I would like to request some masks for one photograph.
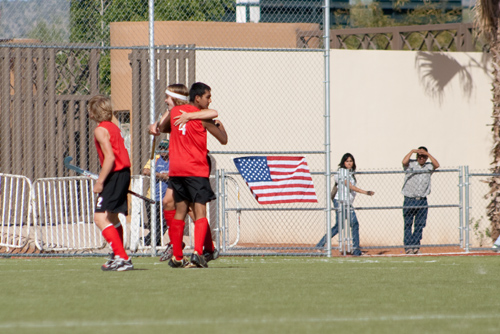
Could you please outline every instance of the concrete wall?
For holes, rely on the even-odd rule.
[[[490,60],[480,53],[430,53],[406,51],[389,51],[331,50],[331,163],[333,171],[346,151],[355,155],[358,170],[401,170],[401,160],[412,149],[424,144],[439,161],[443,169],[464,165],[483,170],[489,167],[492,142],[490,129],[492,105]],[[229,144],[223,147],[210,138],[209,149],[214,151],[324,151],[325,136],[324,113],[324,56],[322,52],[207,51],[196,52],[196,79],[212,86],[213,108],[218,110],[229,134]],[[244,212],[241,217],[241,242],[280,243],[284,242],[308,244],[316,243],[324,232],[325,215],[321,211],[301,213]],[[397,245],[402,243],[402,210],[359,211],[361,245]],[[373,197],[358,195],[355,205],[360,207],[402,205],[401,187],[403,175],[376,177],[360,175],[358,181],[361,188],[376,191]],[[433,210],[429,214],[428,225],[424,231],[424,243],[458,243],[458,209]],[[112,54],[112,94],[116,109],[130,109],[130,69],[126,50],[114,50]],[[452,173],[433,175],[433,190],[429,198],[430,204],[458,203],[458,177]],[[201,29],[168,22],[179,28],[179,33],[166,35],[160,44],[201,44],[208,33]],[[125,44],[114,39],[121,23],[112,24],[112,45],[147,45],[146,23],[135,25],[134,41]],[[312,172],[323,172],[326,164],[322,155],[308,154],[307,159]],[[321,175],[313,177],[320,202],[310,208],[325,206],[325,179]],[[234,172],[233,155],[215,154],[218,167]],[[239,181],[242,206],[259,207],[244,184]],[[486,204],[481,193],[476,193],[474,205],[477,218],[484,214]],[[296,27],[289,26],[282,47],[292,47]],[[226,46],[260,46],[242,37],[239,43]],[[261,29],[259,34],[266,33],[266,26],[259,24],[247,24],[254,29]],[[231,234],[234,239],[236,219],[234,215],[229,217],[233,225]],[[224,32],[213,30],[214,36]],[[489,225],[485,220],[481,228]]]
[[[444,169],[468,164],[471,169],[487,169],[490,161],[491,133],[489,126],[491,114],[491,81],[489,61],[479,53],[429,53],[402,51],[357,51],[331,50],[331,104],[332,166],[334,170],[345,151],[354,154],[359,170],[401,170],[401,160],[413,148],[425,144]],[[323,104],[323,55],[319,53],[217,52],[199,51],[197,55],[199,80],[209,82],[213,89],[213,107],[218,110],[228,130],[230,139],[228,146],[222,147],[214,141],[210,141],[210,150],[230,150],[274,151],[283,150],[322,150],[324,141]],[[324,216],[316,213],[298,214],[288,217],[273,218],[270,213],[247,213],[243,215],[248,230],[244,234],[253,236],[264,242],[272,242],[279,234],[280,240],[316,242],[324,232]],[[357,213],[361,223],[362,245],[398,244],[402,243],[402,214],[400,209],[384,212],[364,211]],[[379,206],[402,205],[401,187],[403,175],[383,177],[358,176],[360,188],[375,190],[375,197],[357,196],[356,206]],[[458,209],[433,210],[429,215],[429,223],[424,233],[424,243],[441,244],[458,243]],[[430,204],[458,204],[458,174],[434,175],[433,192],[429,198]],[[321,156],[308,155],[308,162],[313,171],[324,171],[324,161]],[[230,156],[216,156],[220,168],[235,170]],[[242,184],[242,202],[246,205],[255,205],[248,191]],[[318,196],[325,196],[324,180],[317,176],[315,183]],[[479,194],[475,207],[485,207],[486,203]],[[289,229],[289,225],[302,227]]]
[[[208,47],[285,48],[295,48],[297,44],[296,33],[297,29],[306,30],[318,29],[318,25],[303,23],[261,23],[209,22],[170,21],[166,22],[155,22],[155,45],[165,45],[194,44],[199,47]],[[111,53],[111,88],[113,104],[116,110],[131,110],[132,103],[131,96],[132,88],[131,69],[128,57],[130,50],[119,50],[113,49]],[[110,24],[110,46],[115,47],[142,46],[149,46],[148,22],[115,22]]]

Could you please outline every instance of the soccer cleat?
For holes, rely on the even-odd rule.
[[[170,242],[167,246],[166,250],[163,252],[159,259],[159,261],[164,262],[162,261],[167,261],[171,259],[173,255],[173,247],[171,243]]]
[[[213,260],[216,260],[219,256],[219,251],[216,249],[215,248],[213,252],[210,252],[204,251],[203,256],[205,259],[205,260],[207,263]]]
[[[101,270],[108,271],[126,271],[133,270],[134,268],[131,259],[125,260],[119,257],[120,256],[115,256],[113,261],[109,266],[107,269],[103,269]]]
[[[184,257],[181,261],[180,259],[180,261],[176,259],[172,256],[169,261],[168,264],[170,267],[175,268],[183,268],[190,264],[189,263]]]
[[[167,261],[171,259],[173,255],[173,247],[171,243],[169,243],[166,249],[161,256],[160,255],[159,261],[164,262],[162,261]],[[182,242],[182,249],[184,249],[186,245],[184,244],[186,243]]]
[[[200,256],[196,251],[194,251],[191,256],[190,262],[195,265],[199,268],[208,268],[208,266],[207,261],[206,261],[204,256]]]
[[[104,271],[110,271],[110,269],[109,269],[111,265],[114,261],[115,254],[112,252],[110,254],[109,252],[109,257],[105,264],[102,265],[101,268]]]
[[[133,270],[134,268],[130,257],[128,260],[124,260],[120,258],[121,262],[118,263],[116,267],[117,268],[116,271],[126,271]]]
[[[500,251],[500,245],[496,244],[493,244],[492,249],[492,250],[496,252]]]

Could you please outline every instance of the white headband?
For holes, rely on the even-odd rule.
[[[183,95],[172,92],[167,89],[166,92],[166,94],[174,98],[176,98],[180,100],[187,101],[188,101],[188,97]]]

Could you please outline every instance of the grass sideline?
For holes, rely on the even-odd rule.
[[[148,333],[172,331],[176,333],[331,333],[466,333],[497,332],[500,327],[498,290],[500,273],[499,258],[495,256],[447,256],[443,257],[371,257],[349,258],[275,257],[223,257],[210,263],[209,269],[173,269],[153,258],[133,258],[136,270],[128,272],[102,272],[99,268],[104,258],[60,258],[0,259],[0,294],[3,306],[0,315],[0,333]]]

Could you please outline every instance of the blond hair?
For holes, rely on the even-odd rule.
[[[168,90],[174,93],[182,95],[188,97],[189,93],[189,91],[187,87],[183,84],[172,84],[167,87]],[[187,104],[187,100],[183,100],[172,97],[172,99],[176,107],[177,106]]]
[[[104,95],[97,95],[92,97],[88,104],[88,111],[92,119],[99,123],[103,121],[111,121],[113,114],[111,100],[110,98]]]

